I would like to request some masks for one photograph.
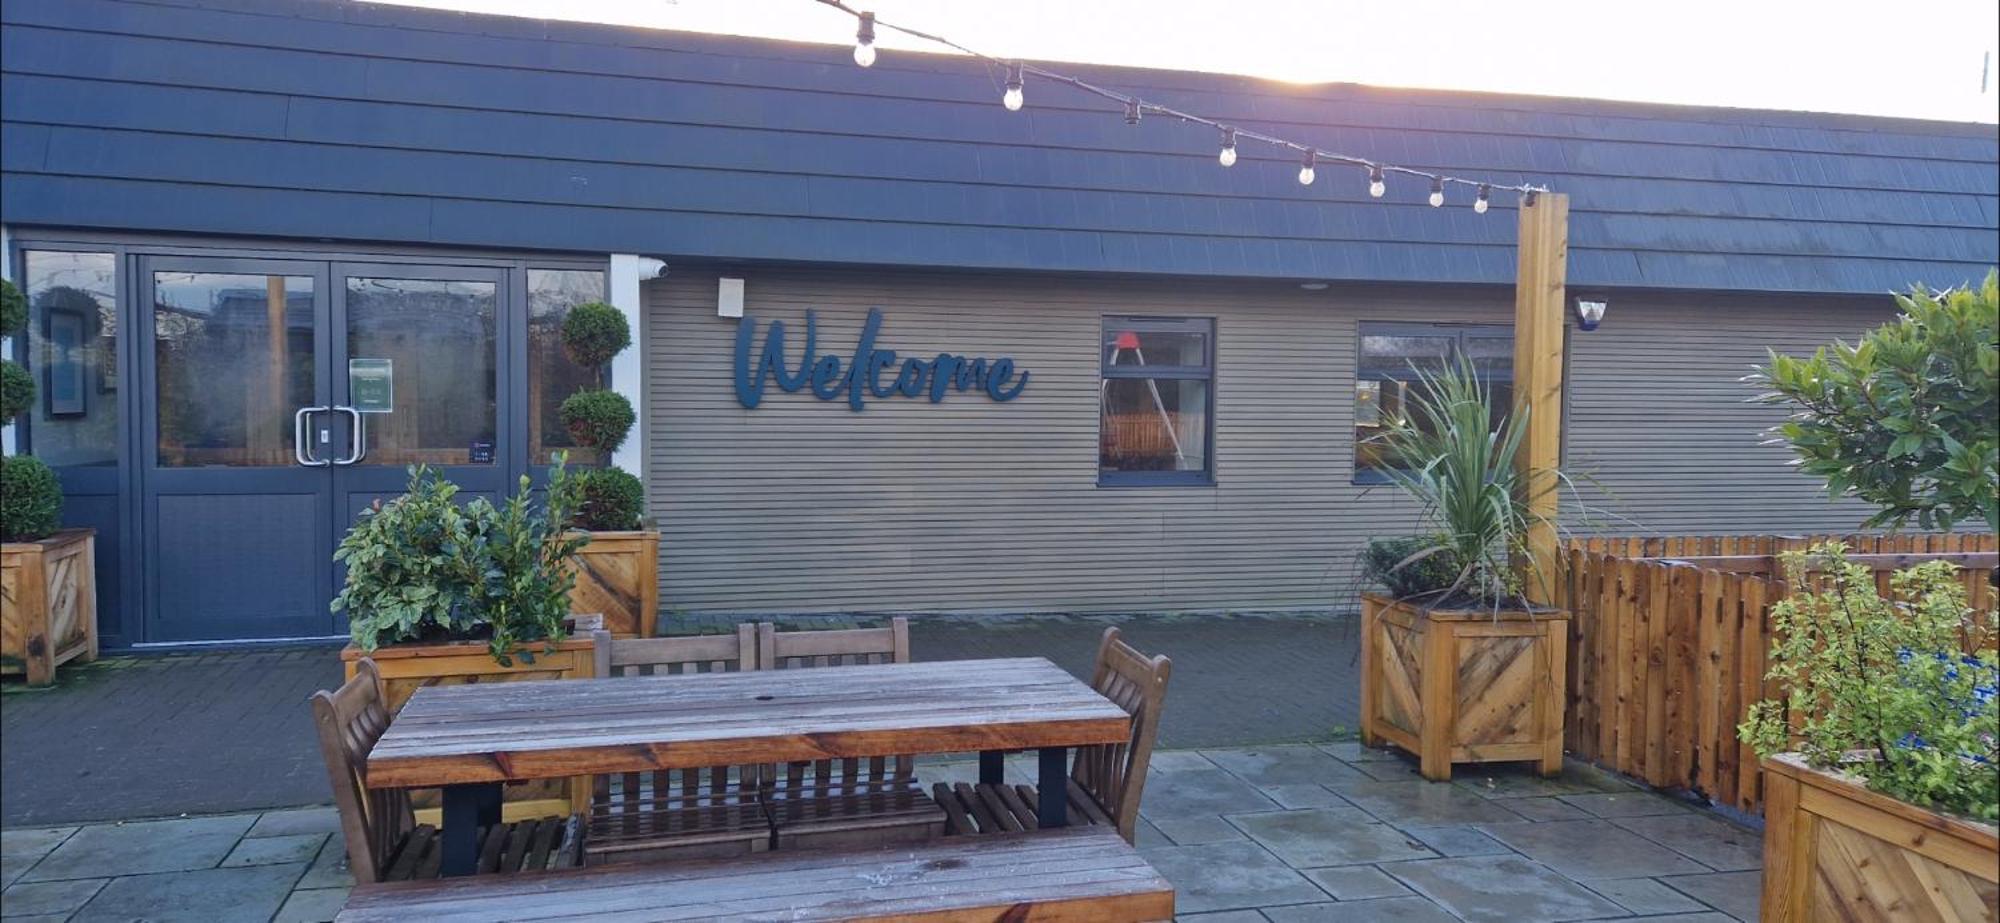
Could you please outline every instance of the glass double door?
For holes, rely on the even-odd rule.
[[[141,374],[148,378],[140,442],[146,558],[148,637],[156,641],[330,636],[345,633],[345,623],[328,610],[340,577],[331,557],[340,537],[363,509],[401,493],[409,465],[428,464],[459,485],[464,500],[507,491],[509,444],[515,437],[501,403],[508,334],[504,320],[506,271],[484,267],[153,257],[140,260],[140,282],[151,317],[141,349]]]

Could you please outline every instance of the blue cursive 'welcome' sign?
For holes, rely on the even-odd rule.
[[[756,320],[747,314],[740,320],[736,338],[734,362],[735,390],[740,403],[750,409],[760,404],[766,379],[791,393],[809,387],[814,396],[825,401],[845,398],[852,411],[863,411],[866,397],[887,398],[892,396],[919,397],[927,394],[932,403],[941,402],[948,391],[983,390],[993,401],[1006,402],[1018,396],[1031,377],[1027,371],[1017,373],[1012,358],[985,359],[941,353],[930,359],[906,358],[898,362],[897,352],[874,347],[883,320],[881,310],[871,308],[852,355],[843,363],[839,356],[816,354],[816,316],[810,309],[806,312],[804,353],[796,372],[785,367],[785,324],[781,321],[771,321],[761,352],[755,349]],[[891,368],[897,369],[892,380],[884,377]]]

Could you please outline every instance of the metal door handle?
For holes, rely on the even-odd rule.
[[[334,460],[332,464],[339,466],[351,466],[365,458],[367,451],[364,417],[358,409],[350,406],[338,405],[330,408],[334,411],[349,414],[352,420],[351,435],[352,452],[348,457]]]
[[[294,444],[296,461],[300,466],[315,467],[329,466],[332,462],[311,457],[308,445],[308,422],[312,414],[331,410],[326,406],[309,406],[300,408],[295,412],[294,423]]]

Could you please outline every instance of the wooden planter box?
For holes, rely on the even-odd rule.
[[[1765,820],[1761,919],[1769,923],[1799,923],[1822,920],[1867,921],[1994,921],[2000,914],[2000,829],[1926,810],[1867,789],[1858,779],[1811,768],[1794,754],[1781,754],[1763,761]]]
[[[370,653],[350,644],[340,652],[346,678],[351,680],[362,657],[374,659],[382,679],[384,700],[392,713],[399,711],[417,689],[428,686],[591,678],[595,670],[594,647],[587,632],[559,642],[554,653],[544,653],[544,645],[536,643],[526,648],[535,656],[532,665],[517,657],[511,667],[495,662],[485,641],[450,642],[431,644],[406,643],[383,646]],[[506,786],[502,820],[510,821],[587,811],[591,787],[589,776],[568,780],[550,780]],[[413,791],[412,800],[420,823],[439,823],[439,791]]]
[[[1421,775],[1435,781],[1449,780],[1453,762],[1537,761],[1544,776],[1561,772],[1568,613],[1558,610],[1544,612],[1429,610],[1373,593],[1363,595],[1361,634],[1362,672],[1360,734],[1365,745],[1393,744],[1419,757]]]
[[[640,531],[590,532],[590,542],[578,550],[572,566],[577,580],[571,595],[571,613],[603,615],[605,628],[618,638],[654,636],[659,596],[659,532],[646,530]]]
[[[95,660],[98,654],[96,589],[94,559],[94,529],[64,529],[41,541],[0,544],[0,674],[25,674],[28,684],[45,685],[53,682],[56,666],[73,659]]]

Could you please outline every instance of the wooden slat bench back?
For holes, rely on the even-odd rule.
[[[1174,889],[1128,844],[1104,827],[1067,829],[1033,837],[940,839],[927,844],[886,849],[777,852],[726,860],[610,865],[563,872],[371,885],[356,888],[337,920],[346,923],[420,919],[453,923],[506,919],[515,921],[609,919],[633,922],[707,920],[867,921],[914,920],[971,923],[1042,920],[1123,923],[1171,920],[1174,907]]]

